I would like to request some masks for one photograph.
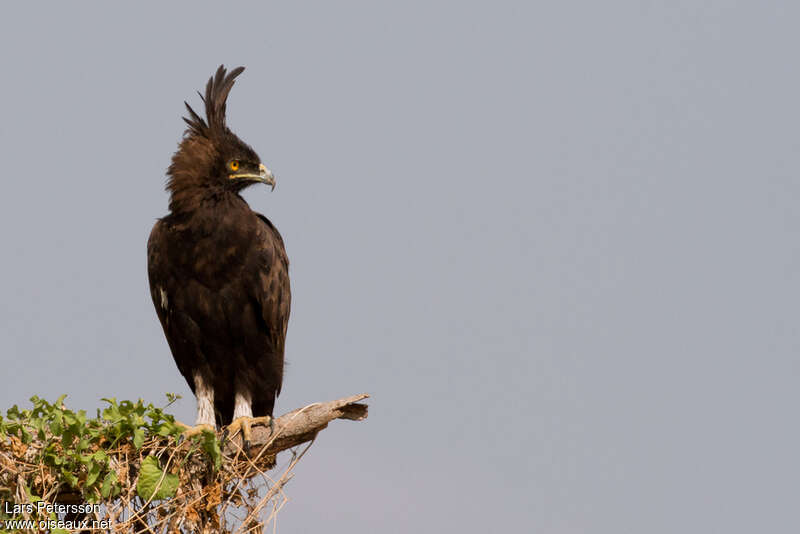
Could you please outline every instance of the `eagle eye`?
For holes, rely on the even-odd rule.
[[[238,160],[233,160],[228,163],[228,165],[231,171],[236,171],[240,168],[240,164]]]

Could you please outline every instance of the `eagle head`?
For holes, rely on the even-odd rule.
[[[244,67],[235,68],[228,73],[222,64],[207,83],[205,95],[199,94],[205,106],[206,119],[199,116],[188,103],[184,102],[189,114],[184,120],[189,125],[169,166],[167,188],[171,192],[170,208],[173,212],[189,209],[208,196],[225,191],[237,192],[254,183],[263,183],[275,188],[275,180],[271,171],[263,164],[255,151],[227,127],[225,117],[227,97],[237,77],[244,71]]]

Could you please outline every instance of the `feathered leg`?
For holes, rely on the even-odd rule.
[[[241,431],[242,435],[244,452],[249,453],[251,438],[251,429],[252,425],[259,424],[270,427],[271,431],[274,430],[274,419],[270,416],[253,417],[252,410],[251,396],[247,392],[237,391],[234,408],[233,421],[227,428],[225,432],[230,437],[235,436],[237,432]]]
[[[187,429],[182,434],[185,439],[206,431],[216,432],[214,409],[214,391],[210,384],[207,383],[200,372],[194,373],[195,393],[197,400],[197,417],[195,426],[191,427],[182,423],[177,423]]]

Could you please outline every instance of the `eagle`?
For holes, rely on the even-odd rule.
[[[237,77],[245,70],[241,66],[228,72],[222,65],[208,81],[203,95],[199,93],[205,107],[205,120],[185,101],[187,127],[168,168],[169,213],[154,224],[147,245],[150,294],[176,365],[197,399],[197,422],[183,433],[188,436],[225,426],[228,437],[241,431],[246,450],[249,446],[252,424],[273,425],[273,408],[282,386],[285,345],[291,298],[287,256],[281,235],[267,217],[252,210],[240,193],[252,184],[267,184],[274,190],[275,178],[256,153],[226,126],[226,101]]]

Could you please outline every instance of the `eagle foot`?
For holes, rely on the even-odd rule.
[[[233,438],[240,430],[242,434],[243,446],[244,452],[249,456],[252,433],[250,428],[254,425],[259,424],[270,427],[270,433],[274,432],[274,419],[270,416],[261,416],[259,417],[240,417],[236,419],[225,429],[224,434],[225,438]]]
[[[198,424],[194,426],[190,426],[180,422],[176,421],[175,424],[185,429],[180,436],[184,440],[188,439],[194,436],[199,435],[205,432],[210,432],[214,434],[216,433],[216,429],[212,426],[208,424]]]

